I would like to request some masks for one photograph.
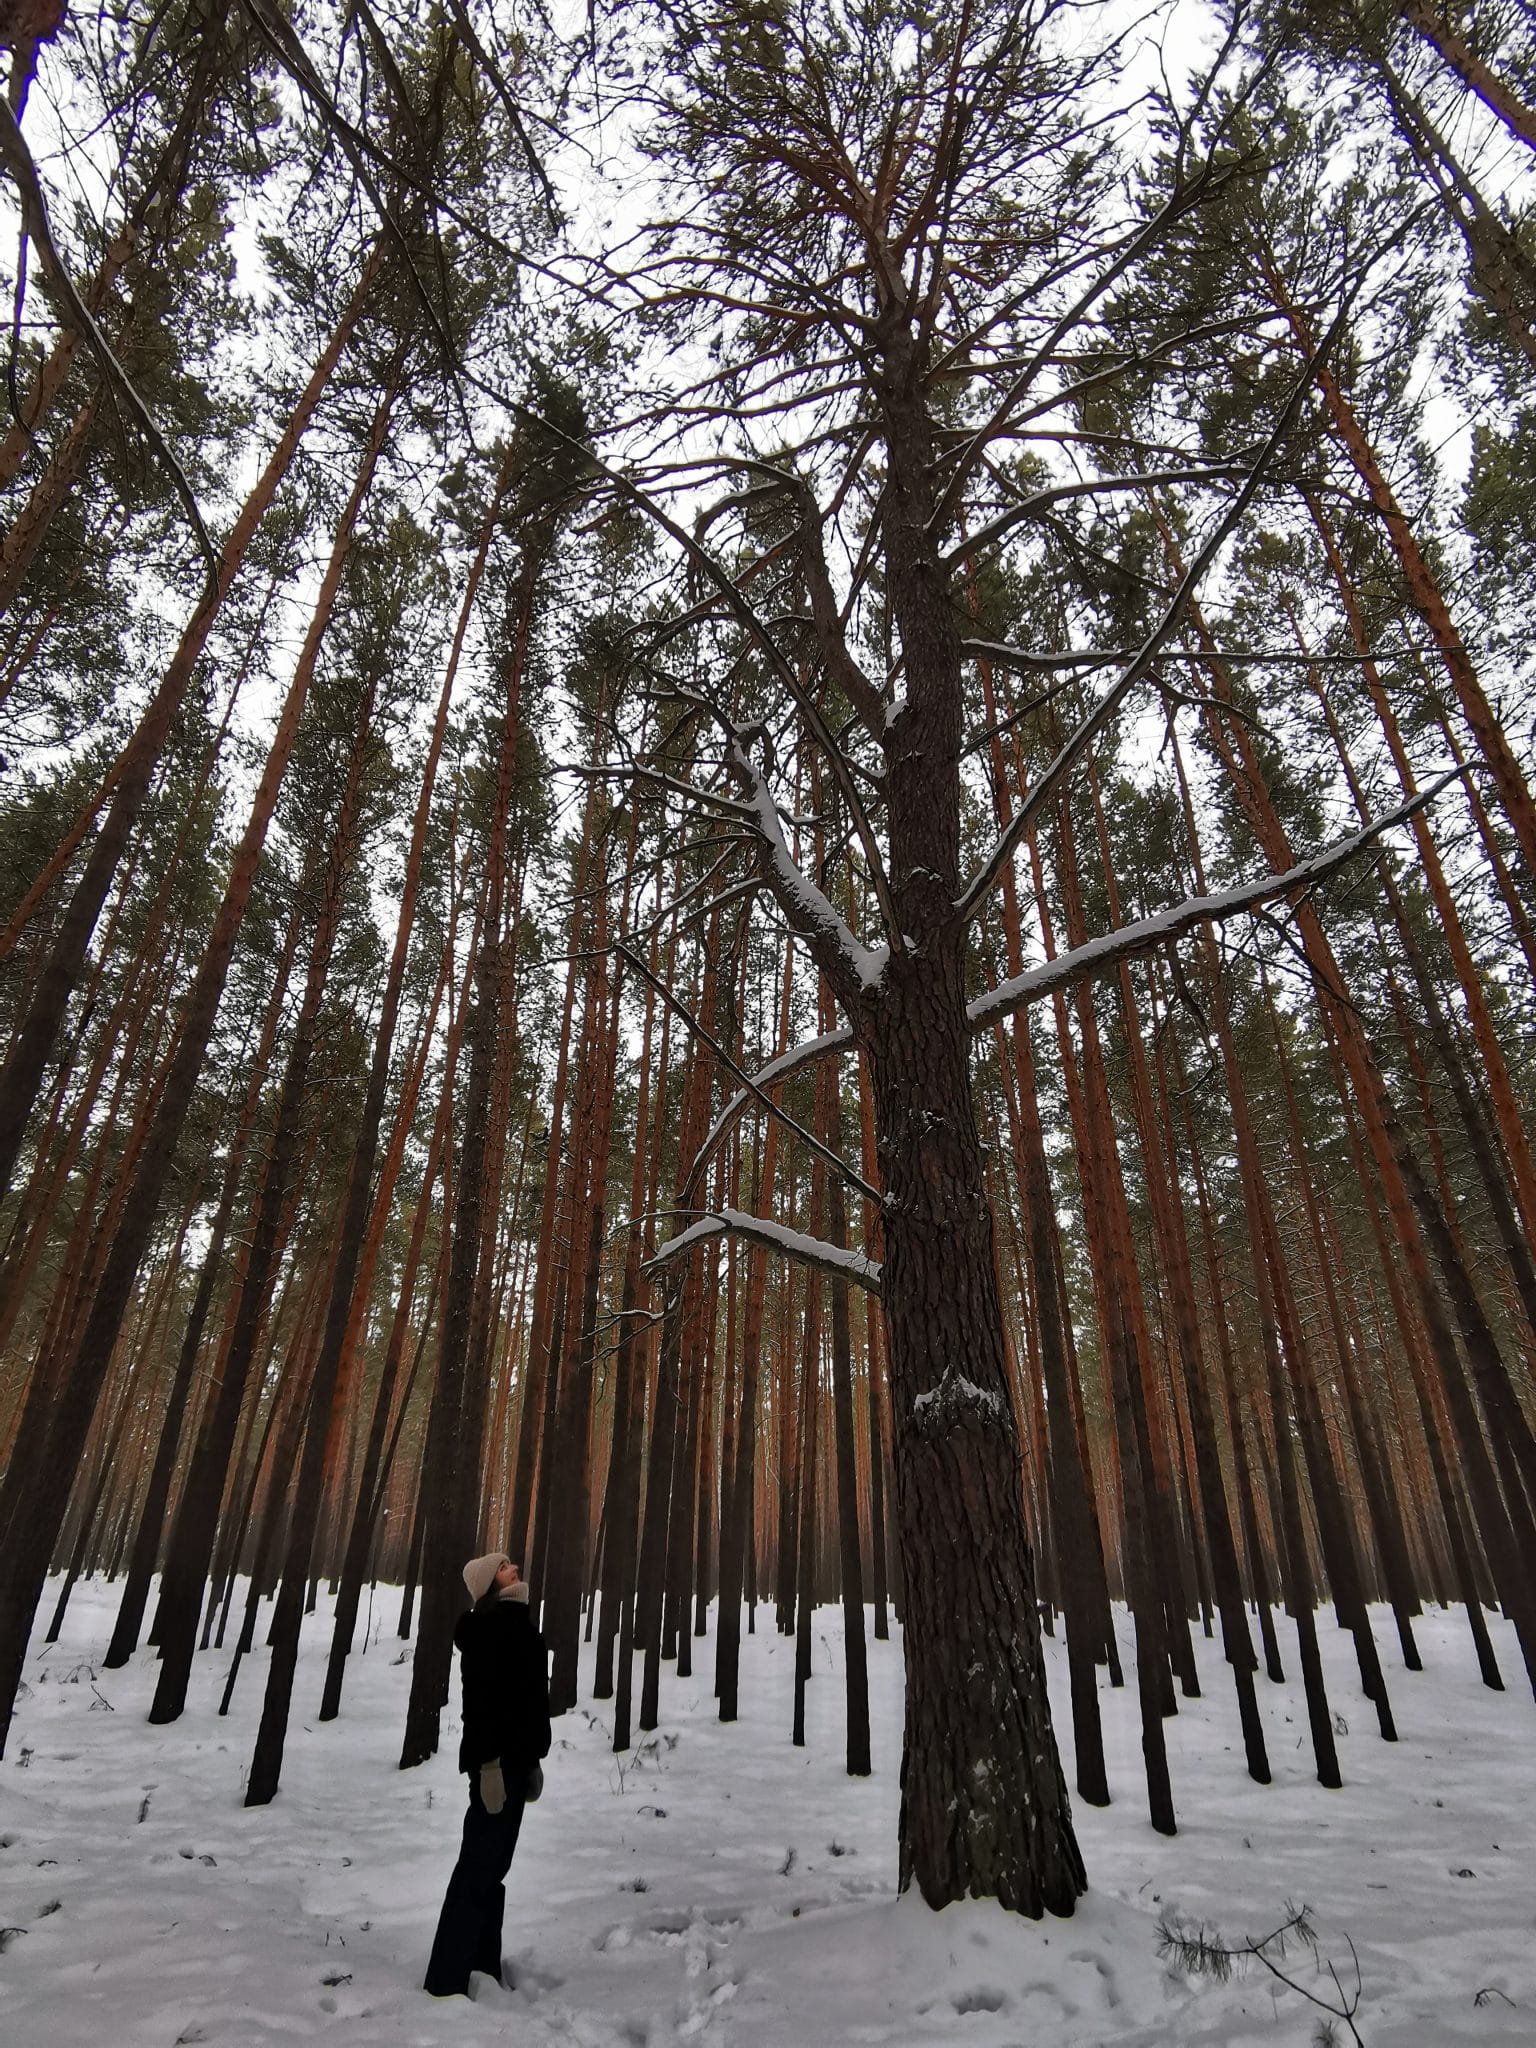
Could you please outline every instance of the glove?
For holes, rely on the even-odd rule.
[[[544,1778],[541,1765],[536,1762],[528,1772],[526,1785],[525,1798],[526,1803],[536,1802],[541,1796],[544,1788]]]
[[[506,1796],[504,1779],[500,1759],[496,1757],[480,1767],[479,1786],[482,1803],[487,1813],[493,1816],[498,1815],[504,1809]]]

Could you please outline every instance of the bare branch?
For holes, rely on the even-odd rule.
[[[1052,672],[1064,669],[1094,669],[1122,664],[1135,658],[1135,650],[1051,650],[1039,654],[986,640],[966,639],[961,641],[961,653],[971,659],[988,661],[999,668],[1022,673]],[[1380,658],[1376,655],[1311,653],[1301,654],[1293,650],[1264,650],[1164,649],[1158,659],[1211,665],[1354,666]]]
[[[1204,575],[1263,483],[1270,462],[1288,435],[1324,361],[1337,342],[1354,301],[1365,282],[1370,266],[1364,266],[1319,345],[1311,355],[1240,488],[1196,555],[1142,647],[1089,715],[1078,724],[1015,812],[988,857],[956,905],[963,920],[977,915],[1023,838],[1064,776],[1112,719],[1129,691],[1141,680],[1179,628],[1188,605]]]

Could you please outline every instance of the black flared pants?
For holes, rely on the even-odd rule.
[[[469,1804],[465,1815],[460,1853],[445,1894],[425,1980],[425,1990],[438,1997],[467,1992],[472,1970],[500,1977],[502,1928],[505,1899],[504,1879],[512,1861],[524,1812],[524,1795],[508,1785],[506,1802],[500,1814],[488,1814],[481,1799],[477,1773],[469,1778]]]

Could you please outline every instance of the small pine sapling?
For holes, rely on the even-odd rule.
[[[1314,2036],[1315,2048],[1332,2048],[1339,2038],[1337,2028],[1342,2023],[1356,2048],[1364,2046],[1354,2022],[1361,1998],[1362,1980],[1355,1944],[1346,1932],[1354,1980],[1353,1990],[1346,1991],[1333,1960],[1321,1956],[1309,1909],[1286,1902],[1284,1921],[1264,1937],[1228,1942],[1217,1929],[1187,1921],[1174,1911],[1164,1915],[1158,1924],[1158,1957],[1172,1960],[1189,1974],[1209,1976],[1221,1984],[1230,1980],[1234,1967],[1254,1958],[1281,1984],[1297,1992],[1323,2013]],[[1333,1999],[1314,1990],[1281,1967],[1291,1944],[1298,1944],[1310,1954],[1314,1970],[1330,1978],[1335,1993]]]

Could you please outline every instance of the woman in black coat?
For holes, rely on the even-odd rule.
[[[472,1970],[502,1979],[501,1945],[506,1875],[517,1843],[530,1776],[551,1747],[547,1651],[528,1610],[528,1587],[504,1552],[472,1560],[462,1574],[474,1604],[456,1624],[454,1640],[462,1661],[463,1725],[459,1764],[470,1782],[460,1855],[447,1887],[424,1987],[433,1996],[467,1995]]]

